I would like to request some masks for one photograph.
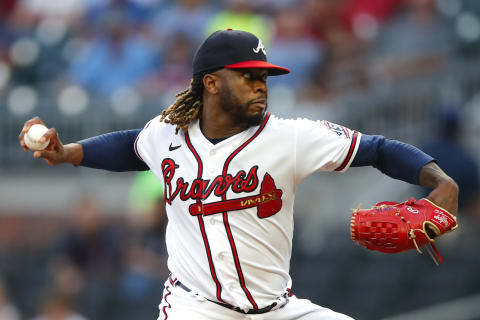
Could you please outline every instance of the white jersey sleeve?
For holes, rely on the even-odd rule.
[[[161,173],[161,168],[158,160],[165,151],[168,150],[168,143],[174,140],[170,137],[175,135],[170,134],[175,131],[175,127],[164,122],[160,122],[160,115],[159,115],[148,122],[138,135],[134,144],[135,153],[139,159],[146,163],[155,175],[162,181],[164,176]]]
[[[152,139],[152,132],[155,125],[151,126],[153,124],[159,121],[159,115],[148,122],[140,132],[136,139],[134,143],[134,149],[137,157],[148,165],[151,160],[150,155],[146,150],[147,143],[146,142]]]
[[[296,139],[295,143],[296,147],[295,153],[296,161],[296,177],[297,183],[301,181],[315,171],[338,171],[343,172],[348,169],[358,149],[361,135],[360,133],[340,125],[329,122],[325,120],[319,121],[314,121],[306,119],[296,119]]]

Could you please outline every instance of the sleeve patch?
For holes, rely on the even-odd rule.
[[[332,131],[340,137],[343,137],[347,139],[350,139],[350,130],[345,127],[334,123],[328,122],[330,121],[323,120],[322,122],[325,126],[328,129]]]

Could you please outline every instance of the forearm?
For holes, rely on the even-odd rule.
[[[361,139],[359,148],[357,154],[352,163],[351,167],[366,166],[373,166],[390,177],[414,184],[419,184],[419,178],[422,168],[427,164],[433,160],[433,158],[412,145],[407,144],[399,141],[386,139],[385,137],[376,135],[367,135],[363,134]]]
[[[419,185],[431,188],[434,190],[428,196],[429,199],[438,205],[448,210],[453,214],[457,214],[458,196],[459,188],[455,181],[450,177],[434,162],[430,162],[421,169],[419,177]]]
[[[134,149],[134,142],[140,131],[140,129],[136,130],[130,130],[113,132],[94,137],[79,141],[83,151],[83,155],[79,164],[86,167],[118,172],[129,171],[141,171],[149,169],[147,165],[136,156]]]
[[[422,186],[432,188],[432,189],[437,187],[441,184],[446,183],[455,183],[452,178],[449,177],[436,163],[432,161],[425,165],[420,172],[419,179],[419,185]]]

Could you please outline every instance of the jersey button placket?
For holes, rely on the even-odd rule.
[[[217,256],[217,260],[222,261],[225,259],[225,255],[226,253],[222,251],[223,252],[218,253]]]

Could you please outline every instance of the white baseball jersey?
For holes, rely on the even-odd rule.
[[[175,126],[159,121],[160,117],[152,119],[140,133],[135,144],[137,154],[164,184],[164,188],[168,221],[166,232],[166,242],[169,256],[168,266],[173,275],[186,286],[207,299],[227,303],[245,310],[262,308],[272,304],[290,288],[292,282],[289,273],[293,232],[293,212],[295,191],[300,182],[315,171],[343,171],[348,168],[356,153],[360,139],[360,133],[326,121],[280,119],[268,113],[261,125],[248,129],[213,145],[201,132],[198,120],[191,124],[187,133],[175,134]]]

